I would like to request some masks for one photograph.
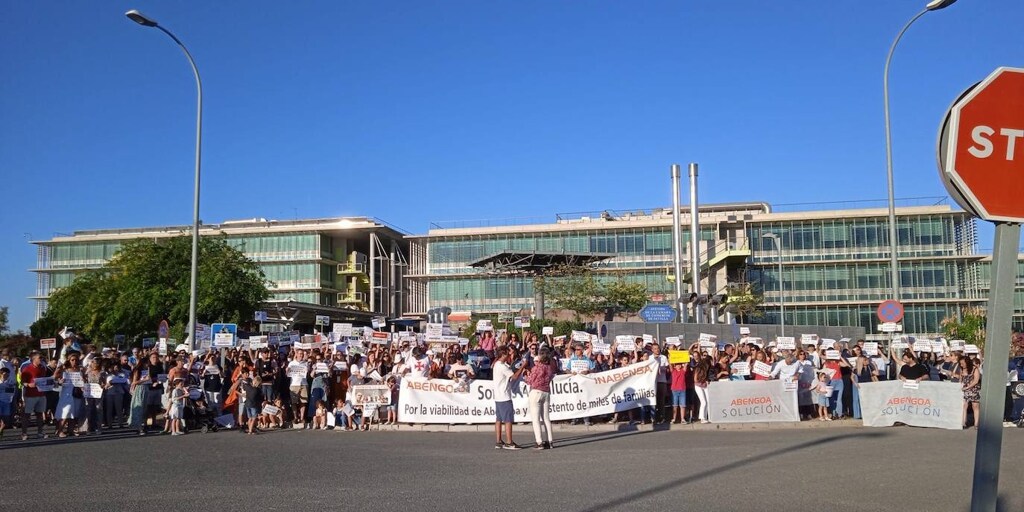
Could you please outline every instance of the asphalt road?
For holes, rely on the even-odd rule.
[[[948,431],[901,427],[881,429],[849,428],[754,431],[652,431],[648,428],[640,431],[560,433],[553,451],[498,451],[493,448],[493,434],[476,433],[286,431],[252,437],[226,431],[175,437],[116,434],[62,441],[0,442],[0,503],[30,503],[31,510],[209,510],[223,511],[324,510],[420,511],[431,510],[548,510],[573,511],[652,510],[760,511],[771,509],[795,511],[966,511],[969,506],[975,431]],[[1000,510],[1024,511],[1024,429],[1004,429]],[[526,444],[533,436],[517,432],[517,441]]]

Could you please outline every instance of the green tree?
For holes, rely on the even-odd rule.
[[[0,336],[7,332],[9,328],[9,306],[2,306],[0,309]]]
[[[575,318],[578,322],[581,316],[592,316],[603,312],[605,305],[601,288],[590,267],[572,266],[563,266],[548,272],[545,277],[536,279],[535,286],[539,286],[544,291],[546,301],[558,308],[571,311],[575,314]]]
[[[641,310],[648,301],[648,289],[643,283],[627,281],[621,274],[614,280],[603,283],[601,287],[601,293],[606,307],[614,308],[617,314],[622,314],[627,320]]]
[[[103,268],[81,275],[68,286],[57,291],[51,296],[46,314],[32,326],[32,334],[38,336],[52,336],[61,326],[68,325],[94,341],[109,340],[115,334],[135,335],[153,331],[161,320],[168,320],[174,333],[184,333],[188,320],[190,285],[191,237],[184,236],[157,240],[137,240],[126,243]],[[197,316],[200,323],[211,323],[215,321],[240,322],[251,318],[254,310],[268,297],[267,280],[258,265],[227,244],[225,238],[203,237],[200,241]]]
[[[740,323],[746,323],[748,318],[761,318],[764,314],[760,308],[764,301],[763,296],[750,282],[743,281],[730,284],[728,294],[727,305],[738,318]]]
[[[952,340],[963,340],[968,344],[974,344],[981,348],[984,347],[986,333],[985,329],[986,323],[986,319],[984,313],[980,308],[973,307],[969,307],[961,310],[959,317],[954,316],[943,319],[940,324],[940,328],[947,339]]]

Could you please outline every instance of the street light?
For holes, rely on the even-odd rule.
[[[780,316],[780,336],[785,336],[784,303],[783,273],[782,258],[782,250],[781,239],[779,235],[772,232],[762,234],[762,238],[774,240],[778,250],[779,270],[778,282],[779,294]]]
[[[930,11],[940,10],[953,4],[957,0],[931,0],[923,9],[906,23],[897,35],[890,48],[885,64],[883,80],[887,170],[888,194],[888,212],[891,278],[891,291],[893,300],[900,301],[900,291],[898,265],[896,216],[895,207],[890,117],[889,102],[889,69],[894,52],[903,35],[915,21]]]
[[[202,108],[202,86],[200,76],[193,58],[187,48],[176,36],[152,19],[145,16],[137,10],[133,9],[124,13],[129,19],[145,27],[155,27],[171,38],[182,50],[188,60],[194,74],[197,88],[197,104],[196,127],[194,196],[191,263],[190,278],[189,324],[188,331],[190,344],[196,344],[196,327],[198,256],[199,230],[200,186],[201,142]]]

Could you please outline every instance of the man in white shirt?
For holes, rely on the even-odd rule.
[[[407,359],[405,371],[409,373],[410,377],[419,378],[429,378],[429,374],[431,365],[429,358],[423,355],[422,348],[417,346],[413,348],[411,356]]]
[[[495,449],[501,449],[520,450],[519,446],[512,441],[512,426],[514,422],[514,408],[512,400],[512,387],[514,382],[519,379],[526,368],[525,359],[519,366],[518,370],[513,371],[509,364],[511,355],[506,347],[498,347],[495,353],[496,361],[492,368],[493,378],[496,420],[495,424],[496,442]],[[503,424],[508,442],[504,442],[502,435],[502,426]]]
[[[286,373],[290,380],[290,400],[293,411],[293,423],[302,423],[305,427],[305,404],[307,403],[309,394],[307,381],[308,365],[304,350],[295,350],[295,358],[287,365]]]
[[[661,405],[660,419],[656,416],[655,421],[666,424],[671,416],[672,407],[670,398],[669,383],[669,362],[667,357],[661,353],[661,347],[656,343],[651,345],[651,359],[658,361],[658,371],[656,379],[656,395],[657,403]]]

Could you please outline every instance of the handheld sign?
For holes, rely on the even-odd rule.
[[[831,360],[839,360],[841,359],[841,355],[839,351],[837,350],[827,350],[826,353],[826,359]]]
[[[589,360],[574,359],[570,361],[570,369],[573,373],[577,373],[590,370],[590,364]]]
[[[865,355],[870,356],[878,356],[878,342],[865,342],[863,349]]]
[[[577,331],[573,330],[571,334],[572,341],[581,343],[585,343],[590,341],[590,334],[582,331]]]
[[[668,352],[670,364],[686,364],[690,362],[690,355],[689,351],[683,350],[669,350]]]
[[[654,337],[651,335],[646,334],[642,335],[643,344],[646,345],[655,343],[654,342]]]
[[[544,326],[546,327],[542,327],[542,335],[553,335],[554,330],[552,326]]]
[[[967,354],[980,354],[980,350],[978,346],[974,344],[966,344],[964,347],[964,353]]]
[[[816,346],[819,342],[820,337],[816,334],[802,334],[800,338],[801,345],[814,345]]]
[[[779,350],[796,350],[796,341],[794,337],[781,337],[776,337],[776,345]]]
[[[592,352],[595,354],[611,355],[611,346],[609,343],[599,342],[592,342]]]
[[[747,335],[751,334],[750,329],[749,327],[740,327],[739,329],[740,335]]]
[[[752,371],[754,374],[759,375],[763,377],[769,377],[771,373],[771,365],[768,364],[762,361],[755,361]]]
[[[332,327],[332,331],[338,339],[352,336],[353,327],[351,323],[334,323]]]
[[[45,350],[46,349],[56,349],[56,338],[48,338],[46,339],[40,339],[40,348]]]
[[[731,364],[731,367],[734,375],[741,376],[750,376],[750,367],[748,362],[736,362]]]
[[[482,319],[477,322],[476,327],[477,332],[493,331],[493,326],[491,320],[487,319]]]
[[[277,406],[269,405],[265,405],[261,412],[263,415],[274,416],[278,415],[280,412],[280,410]]]
[[[666,346],[680,346],[682,342],[681,341],[680,337],[676,336],[670,336],[665,339],[665,342]]]

